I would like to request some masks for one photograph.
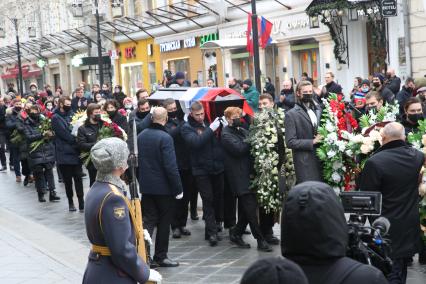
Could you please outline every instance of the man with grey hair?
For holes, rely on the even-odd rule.
[[[396,76],[394,68],[388,67],[386,74],[386,77],[384,85],[390,90],[391,90],[394,95],[398,95],[397,94],[400,90],[401,84],[401,80],[400,78]]]
[[[123,193],[125,186],[120,177],[126,170],[129,151],[125,142],[117,138],[107,138],[99,141],[91,148],[91,159],[97,170],[96,181],[91,188],[86,197],[85,223],[87,235],[92,246],[89,256],[89,260],[83,278],[83,284],[96,283],[124,283],[145,283],[149,280],[157,282],[161,280],[161,275],[154,270],[150,270],[148,266],[138,254],[136,244],[136,225],[132,221],[134,217],[128,205],[129,201]]]
[[[139,175],[140,191],[142,195],[144,224],[151,236],[155,228],[157,229],[155,244],[155,250],[152,267],[158,265],[162,267],[174,267],[180,264],[168,258],[169,237],[171,224],[175,213],[176,199],[181,199],[183,196],[183,190],[177,164],[173,139],[167,132],[165,125],[168,119],[167,109],[160,107],[156,107],[152,112],[152,124],[138,135],[137,145],[139,152]]]
[[[404,127],[399,123],[393,122],[386,125],[381,131],[382,141],[382,146],[367,160],[360,177],[359,189],[363,191],[377,191],[382,193],[382,216],[386,217],[390,222],[389,239],[390,237],[392,247],[391,258],[393,262],[392,270],[387,277],[390,283],[406,283],[407,271],[407,263],[410,258],[421,249],[419,239],[420,229],[418,203],[418,192],[420,171],[425,161],[424,154],[406,144],[405,140]]]

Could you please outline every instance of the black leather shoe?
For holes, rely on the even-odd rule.
[[[247,248],[247,249],[251,247],[249,243],[244,242],[241,236],[233,235],[235,234],[230,233],[230,241],[234,244],[241,248]]]
[[[61,200],[59,199],[61,198],[56,195],[56,191],[50,191],[49,196],[49,201],[53,202]]]
[[[158,265],[161,267],[175,267],[179,266],[179,263],[175,261],[173,261],[167,258],[164,259],[160,261],[157,261]]]
[[[69,210],[70,212],[74,212],[77,211],[77,210],[73,203],[70,203],[69,206]]]
[[[46,202],[46,198],[45,200],[44,195],[43,193],[38,193],[38,201],[41,202]]]
[[[190,236],[191,234],[191,232],[187,229],[185,227],[181,227],[180,230],[181,235],[186,236]]]
[[[223,231],[223,227],[221,222],[217,222],[216,224],[217,226],[217,230],[218,232],[222,232]]]
[[[272,252],[272,249],[265,240],[258,240],[258,245],[257,249],[260,251],[267,252]]]
[[[150,268],[153,269],[160,267],[160,265],[158,264],[159,263],[153,260],[151,260],[150,263]]]
[[[29,182],[29,179],[27,175],[24,179],[23,184],[25,186],[27,186]]]
[[[215,235],[213,235],[209,237],[209,242],[210,246],[215,247],[213,246],[217,246],[218,242],[217,236]]]
[[[179,228],[175,228],[173,231],[172,237],[176,239],[181,238],[181,232]]]
[[[83,202],[79,202],[79,211],[82,212],[84,211],[84,200]]]
[[[265,239],[268,244],[273,245],[278,245],[280,244],[280,240],[276,237],[272,235],[268,236],[266,236]]]
[[[195,213],[196,214],[191,214],[191,220],[195,221],[199,220],[199,218],[197,214]]]

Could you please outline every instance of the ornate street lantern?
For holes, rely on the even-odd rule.
[[[72,13],[74,17],[83,17],[83,0],[74,0],[71,6],[72,8]]]
[[[316,16],[309,16],[309,22],[310,28],[319,28],[319,20],[318,16],[314,15]]]

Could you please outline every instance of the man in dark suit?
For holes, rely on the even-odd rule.
[[[155,247],[155,253],[153,259],[159,266],[166,267],[174,267],[179,265],[178,263],[169,259],[167,255],[168,251],[170,228],[175,212],[175,199],[181,199],[183,196],[183,191],[176,160],[175,150],[172,137],[167,132],[164,126],[167,122],[167,110],[162,107],[153,110],[152,117],[152,124],[138,136],[139,161],[139,174],[140,190],[142,194],[142,204],[144,223],[151,236],[153,235],[154,228],[157,228]]]
[[[398,123],[394,122],[386,125],[382,131],[382,146],[367,161],[361,174],[359,189],[365,191],[378,191],[382,193],[382,216],[388,218],[391,224],[389,234],[392,249],[391,256],[393,264],[391,273],[387,276],[390,283],[406,283],[407,271],[407,262],[413,255],[419,251],[420,247],[419,237],[420,231],[418,203],[418,193],[420,171],[425,159],[423,153],[411,147],[405,143],[405,136],[404,127]]]
[[[297,183],[301,183],[305,181],[322,181],[322,176],[320,162],[316,154],[316,146],[323,138],[317,132],[320,121],[322,110],[319,104],[313,99],[313,87],[311,83],[307,81],[302,81],[297,85],[296,94],[296,104],[294,108],[287,112],[285,120],[285,138],[287,147],[292,149]]]

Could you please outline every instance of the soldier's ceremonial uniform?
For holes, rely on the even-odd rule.
[[[126,167],[128,149],[126,153],[118,153],[116,145],[102,145],[102,141],[109,139],[100,140],[92,149],[92,160],[98,171],[97,180],[93,185],[86,197],[85,219],[87,235],[92,245],[87,266],[82,283],[93,284],[100,283],[104,284],[145,283],[151,274],[148,266],[138,254],[136,246],[136,233],[134,223],[134,217],[129,210],[129,201],[123,193],[124,185],[120,178],[111,174],[114,169]]]

